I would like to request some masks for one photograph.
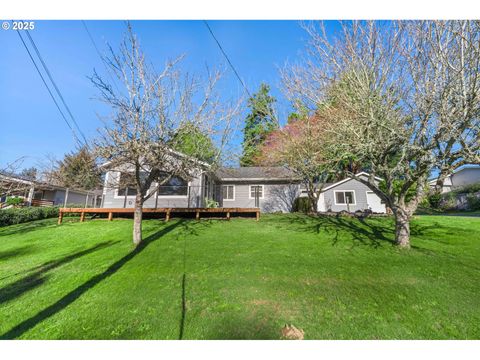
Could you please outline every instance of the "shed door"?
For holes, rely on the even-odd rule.
[[[367,205],[369,209],[376,213],[385,213],[386,211],[384,203],[383,205],[380,198],[372,191],[368,191],[366,192],[367,198]]]

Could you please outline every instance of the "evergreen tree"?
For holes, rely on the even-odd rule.
[[[101,184],[101,173],[97,165],[95,156],[86,148],[82,147],[77,152],[73,152],[69,154],[66,154],[63,160],[59,161],[58,168],[56,171],[56,178],[59,184],[66,187],[76,188],[90,190],[94,189]]]
[[[176,150],[182,153],[193,157],[204,162],[211,163],[215,160],[218,150],[213,143],[211,137],[200,129],[193,123],[187,123],[178,129],[176,134],[173,138],[172,143],[172,147]]]
[[[243,153],[240,162],[240,166],[251,166],[256,164],[256,159],[260,153],[260,148],[268,135],[274,130],[278,128],[278,123],[273,110],[273,106],[277,99],[269,95],[270,87],[266,84],[262,83],[258,92],[248,99],[248,106],[251,110],[249,114],[247,115],[243,132],[244,136],[243,147]]]
[[[23,178],[30,180],[34,180],[33,181],[37,179],[38,171],[38,169],[34,167],[29,167],[31,168],[25,168],[21,171],[19,175]]]

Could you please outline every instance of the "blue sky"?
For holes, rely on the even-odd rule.
[[[34,166],[48,153],[60,158],[75,147],[71,132],[61,117],[26,52],[16,32],[11,30],[0,30],[0,42],[2,49],[0,60],[0,167],[25,155],[24,167]],[[73,114],[87,138],[93,138],[102,124],[98,115],[108,115],[109,109],[94,98],[97,92],[87,77],[93,74],[94,67],[100,74],[105,73],[105,69],[81,21],[36,21],[34,30],[30,32]],[[307,36],[297,21],[210,21],[209,24],[251,92],[255,92],[262,81],[271,84],[273,95],[277,97],[280,117],[283,121],[291,110],[280,89],[280,79],[277,67],[299,58]],[[226,66],[225,59],[202,21],[133,21],[132,25],[149,60],[160,68],[167,58],[172,58],[185,53],[187,58],[182,62],[182,70],[199,74],[204,73],[206,63],[209,67]],[[126,28],[124,21],[87,21],[87,26],[102,54],[106,49],[106,41],[116,49]],[[243,92],[241,86],[231,70],[227,69],[219,89],[227,95],[237,96]],[[329,30],[335,31],[336,24],[329,22]],[[240,143],[242,138],[239,132],[234,141]]]

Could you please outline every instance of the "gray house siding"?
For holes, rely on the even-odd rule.
[[[43,200],[53,201],[55,206],[63,206],[65,203],[65,198],[66,190],[60,189],[55,190],[44,190],[40,193]],[[87,199],[87,195],[76,191],[70,190],[68,194],[67,205],[73,205],[84,206]],[[87,206],[94,206],[94,195],[89,195]]]
[[[204,207],[203,191],[203,176],[200,172],[193,180],[189,182],[189,193],[185,195],[165,196],[159,195],[157,201],[155,195],[151,196],[144,204],[145,208],[173,208]],[[135,196],[119,196],[117,184],[120,174],[120,172],[109,171],[107,174],[105,181],[103,205],[104,208],[134,208]],[[150,190],[156,188],[153,184]]]
[[[457,188],[476,183],[480,182],[480,167],[478,168],[467,168],[460,170],[452,175],[451,176],[451,180],[452,188]]]
[[[219,203],[219,206],[224,207],[255,208],[255,199],[250,197],[250,186],[255,186],[259,185],[263,187],[264,192],[263,197],[259,199],[259,206],[262,212],[288,212],[292,211],[293,204],[295,200],[300,194],[300,188],[299,184],[271,183],[254,181],[256,182],[223,182],[216,186],[216,198]],[[222,185],[234,185],[234,200],[223,200]]]
[[[368,210],[367,195],[367,191],[371,191],[367,186],[356,180],[351,179],[347,181],[327,190],[323,193],[324,195],[325,207],[326,211],[331,211],[335,212],[346,211],[354,212],[358,210]],[[355,204],[344,205],[340,205],[335,203],[335,191],[348,190],[354,191]]]

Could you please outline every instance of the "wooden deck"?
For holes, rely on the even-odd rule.
[[[260,219],[260,208],[144,208],[142,213],[158,213],[165,214],[165,221],[169,221],[172,215],[175,214],[195,213],[195,219],[199,220],[202,214],[217,214],[222,215],[228,220],[230,220],[232,214],[241,214],[245,213],[254,214],[257,221]],[[85,214],[108,214],[108,220],[111,221],[114,214],[134,214],[134,208],[60,208],[59,213],[58,224],[61,224],[65,213],[79,213],[81,222],[85,221]]]

